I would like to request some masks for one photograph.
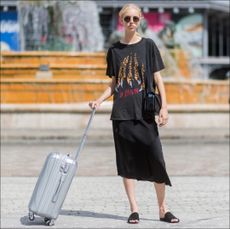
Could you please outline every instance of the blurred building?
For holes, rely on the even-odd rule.
[[[176,49],[182,49],[189,56],[191,69],[202,67],[202,75],[206,78],[227,79],[229,77],[230,38],[229,1],[215,1],[209,0],[191,1],[187,0],[183,1],[169,0],[154,0],[150,1],[135,1],[142,9],[144,14],[145,22],[142,27],[142,32],[144,36],[152,37],[156,42],[160,48],[170,50],[171,54]],[[3,0],[0,2],[1,20],[1,49],[7,49],[19,51],[30,50],[40,50],[41,48],[38,43],[31,45],[25,45],[25,42],[28,42],[22,34],[22,27],[26,22],[21,20],[23,14],[20,14],[19,5],[20,1],[12,0]],[[127,3],[133,1],[95,1],[97,5],[97,12],[99,16],[99,21],[103,36],[103,47],[105,51],[111,43],[118,39],[122,32],[118,17],[118,13],[122,6]],[[49,50],[53,50],[62,48],[68,51],[68,47],[59,45],[51,48],[48,46],[42,46]],[[183,73],[185,76],[189,74],[185,69]],[[79,47],[75,51],[85,50]],[[39,41],[44,41],[45,35]],[[177,64],[183,64],[182,60]],[[79,1],[68,1],[71,2],[81,2]],[[176,57],[180,60],[181,56]],[[83,32],[79,32],[80,36]],[[28,33],[32,37],[30,33]]]
[[[229,67],[230,47],[230,29],[229,6],[229,0],[221,1],[222,0],[215,1],[209,0],[191,1],[187,0],[183,1],[165,0],[154,0],[150,1],[134,1],[141,7],[148,25],[149,30],[153,31],[153,38],[161,47],[162,41],[169,50],[179,46],[191,55],[193,63],[203,67],[204,72],[202,74],[207,78],[226,79],[230,77]],[[119,23],[117,15],[122,6],[127,3],[133,1],[96,1],[100,12],[101,23],[105,37],[105,47],[109,47],[110,43],[111,33],[116,30],[119,30]]]
[[[16,50],[16,51],[20,50],[20,32],[18,14],[16,1],[0,1],[0,34],[1,50]]]

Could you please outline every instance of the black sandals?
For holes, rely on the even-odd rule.
[[[179,223],[180,220],[174,216],[171,212],[166,212],[164,218],[160,218],[160,221],[162,221],[170,223]]]
[[[160,221],[163,221],[169,223],[178,223],[181,221],[170,212],[167,212],[163,218],[160,218]],[[140,219],[139,218],[139,214],[136,212],[132,212],[134,213],[131,213],[127,221],[127,223],[132,224],[138,224]]]
[[[136,212],[132,212],[134,213],[131,213],[128,219],[127,223],[132,224],[138,224],[139,222],[139,214]]]

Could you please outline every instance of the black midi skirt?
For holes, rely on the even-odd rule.
[[[115,146],[116,156],[117,171],[118,175],[127,178],[139,180],[149,181],[159,183],[164,183],[171,186],[171,183],[166,170],[161,143],[159,136],[157,124],[154,122],[150,123],[144,120],[113,120],[113,133]]]

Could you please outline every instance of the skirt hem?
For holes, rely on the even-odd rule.
[[[153,178],[144,178],[132,176],[128,176],[120,174],[117,175],[123,177],[121,178],[134,179],[138,181],[145,181],[154,182],[159,184],[161,183],[165,183],[165,185],[172,186],[171,182],[162,181],[162,182]]]

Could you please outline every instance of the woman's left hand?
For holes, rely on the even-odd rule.
[[[168,112],[167,108],[161,108],[160,112],[159,113],[158,122],[159,126],[163,126],[167,124],[168,120]]]

